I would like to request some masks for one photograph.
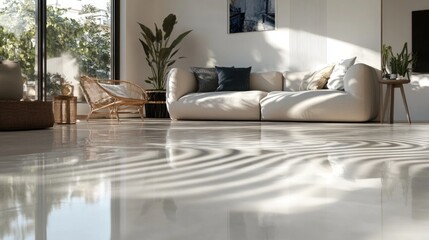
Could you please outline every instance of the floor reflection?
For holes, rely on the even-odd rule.
[[[51,130],[23,132],[3,132],[0,138],[0,239],[230,239],[422,239],[429,235],[429,158],[428,125],[406,125],[294,123],[226,122],[176,122],[153,120],[140,121],[130,120],[119,123],[111,121],[96,121],[74,125],[57,126]]]

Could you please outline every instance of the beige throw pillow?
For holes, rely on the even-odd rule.
[[[329,65],[317,71],[313,72],[313,73],[310,77],[305,80],[307,85],[306,90],[316,90],[325,88],[326,85],[334,68],[335,65]]]

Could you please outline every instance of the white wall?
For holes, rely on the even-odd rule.
[[[382,37],[383,43],[392,46],[394,52],[400,52],[404,43],[408,41],[409,50],[412,50],[412,28],[411,21],[412,11],[429,9],[429,0],[409,0],[405,1],[401,0],[383,0],[382,19]],[[429,122],[429,116],[428,97],[429,93],[429,74],[424,74],[420,75],[413,75],[411,78],[411,84],[405,85],[405,92],[407,99],[412,121],[421,122]],[[395,119],[402,121],[406,121],[405,109],[404,109],[400,95],[399,90],[396,90],[395,97]]]
[[[180,54],[188,57],[174,65],[178,67],[223,65],[227,66],[252,66],[252,71],[287,70],[312,70],[324,64],[331,63],[343,58],[358,56],[358,62],[363,62],[379,68],[380,56],[380,0],[277,0],[277,31],[227,34],[228,14],[228,0],[127,0],[123,2],[126,9],[125,18],[126,24],[122,41],[123,45],[123,58],[122,76],[127,79],[135,81],[143,85],[143,80],[149,71],[145,63],[143,51],[138,41],[139,31],[136,21],[140,21],[147,25],[153,25],[154,21],[161,23],[162,19],[171,12],[178,16],[178,24],[173,32],[177,34],[190,29],[194,31],[182,42]]]
[[[328,62],[333,62],[345,56],[357,56],[357,61],[362,62],[380,69],[381,63],[380,57],[381,35],[381,0],[361,0],[357,1],[353,0],[328,0],[327,23],[327,33],[328,39],[327,48]]]
[[[273,31],[228,34],[228,0],[126,0],[121,2],[123,23],[121,45],[121,78],[133,81],[147,88],[152,88],[144,82],[150,71],[146,64],[143,50],[139,42],[140,32],[137,21],[153,27],[154,21],[161,25],[162,19],[170,13],[176,14],[178,18],[178,23],[173,33],[175,35],[190,29],[194,30],[181,44],[180,55],[187,57],[174,64],[178,67],[187,68],[191,66],[230,66],[243,67],[252,66],[252,71],[276,71],[295,70],[299,71],[314,70],[326,64],[333,63],[341,59],[357,56],[357,62],[362,62],[380,69],[381,25],[381,0],[277,0],[276,19],[277,30]]]

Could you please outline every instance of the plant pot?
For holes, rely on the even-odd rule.
[[[164,90],[147,90],[146,93],[147,93],[149,102],[145,105],[145,117],[148,118],[170,118],[166,105],[166,91]]]

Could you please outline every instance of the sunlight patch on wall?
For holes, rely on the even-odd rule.
[[[207,52],[208,58],[206,62],[205,66],[209,66],[214,67],[216,65],[217,61],[215,55],[213,51],[209,49],[207,49]]]
[[[342,59],[351,58],[357,56],[356,62],[364,63],[368,65],[372,66],[376,68],[380,68],[380,53],[371,49],[362,47],[352,43],[343,41],[336,39],[331,38],[327,38],[327,63],[333,63],[337,62]]]
[[[429,86],[429,74],[413,74],[411,77],[411,82],[412,90],[415,91],[416,91],[422,88],[428,88]]]

